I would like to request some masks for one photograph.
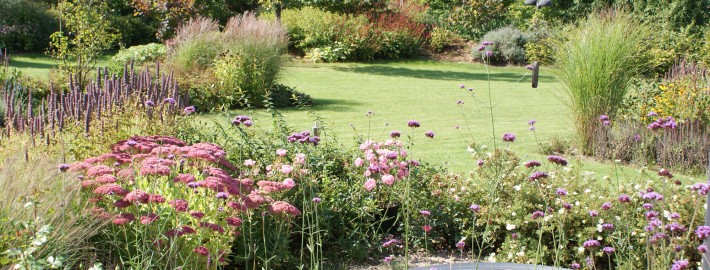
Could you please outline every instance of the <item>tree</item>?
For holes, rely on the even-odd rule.
[[[106,15],[107,8],[103,1],[95,0],[69,0],[59,2],[58,6],[61,21],[60,30],[52,34],[50,38],[50,55],[59,61],[59,70],[75,76],[78,84],[83,87],[87,79],[87,75],[95,66],[96,62],[105,50],[109,49],[118,38],[117,34],[109,32],[109,22]]]

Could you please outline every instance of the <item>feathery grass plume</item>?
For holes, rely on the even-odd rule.
[[[593,138],[598,116],[604,114],[611,116],[612,120],[627,91],[631,79],[638,75],[644,67],[641,55],[650,32],[647,24],[641,23],[626,12],[619,10],[608,10],[601,12],[596,12],[578,23],[567,28],[561,33],[555,54],[555,58],[560,78],[567,88],[567,102],[573,112],[579,143],[584,154],[593,154]]]
[[[201,68],[210,67],[215,59],[222,51],[222,43],[220,39],[219,25],[217,21],[204,17],[195,17],[186,23],[178,28],[175,37],[167,42],[169,49],[167,58],[171,67],[175,69],[178,73],[186,73],[193,72],[197,68]]]
[[[66,256],[64,262],[67,268],[78,267],[79,263],[91,261],[94,248],[91,243],[90,238],[96,236],[105,223],[88,215],[86,209],[90,209],[87,198],[79,193],[79,186],[75,174],[61,171],[66,169],[66,165],[57,167],[57,161],[45,154],[32,155],[27,161],[20,141],[27,141],[27,135],[20,134],[7,141],[4,149],[0,153],[0,212],[0,216],[8,219],[0,223],[0,250],[4,251],[25,244],[22,237],[16,237],[22,233],[24,228],[14,222],[33,222],[36,227],[51,225],[53,229],[48,237],[48,241],[33,254],[38,258],[61,255]]]

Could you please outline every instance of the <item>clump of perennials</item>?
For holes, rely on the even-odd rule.
[[[60,171],[76,172],[83,192],[90,194],[93,214],[105,219],[118,228],[129,226],[127,232],[150,236],[153,247],[159,250],[176,249],[179,254],[193,254],[184,257],[204,266],[213,267],[215,263],[224,264],[234,239],[241,234],[242,220],[253,213],[266,213],[287,219],[300,214],[299,210],[287,202],[274,200],[269,195],[288,190],[296,185],[292,182],[282,183],[263,181],[257,182],[249,178],[232,177],[229,172],[237,172],[238,168],[227,160],[225,151],[218,145],[207,143],[189,145],[175,138],[162,136],[137,136],[120,141],[113,145],[111,152],[68,165],[64,164],[59,166]]]

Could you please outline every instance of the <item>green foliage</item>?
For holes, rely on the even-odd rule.
[[[59,22],[56,16],[50,9],[48,5],[37,1],[27,0],[2,0],[0,3],[0,48],[7,48],[12,51],[45,51],[49,42],[49,36],[59,28]]]
[[[649,33],[648,27],[632,18],[630,14],[618,11],[605,14],[596,14],[577,24],[562,30],[562,42],[556,46],[555,61],[559,71],[560,78],[567,88],[567,101],[575,120],[575,126],[581,149],[586,154],[592,154],[592,146],[594,130],[599,116],[605,114],[613,118],[628,89],[630,80],[639,74],[645,63],[639,60]]]
[[[50,51],[51,56],[59,61],[59,69],[66,74],[72,74],[79,83],[82,88],[88,80],[87,76],[89,72],[95,66],[96,62],[103,52],[111,47],[118,37],[117,35],[109,32],[110,25],[107,16],[108,11],[105,2],[93,0],[77,0],[73,1],[61,1],[58,8],[60,13],[60,18],[64,25],[64,31],[59,31],[51,34]]]
[[[507,26],[490,32],[485,35],[481,42],[486,41],[493,42],[493,45],[489,46],[489,50],[493,52],[493,55],[490,59],[491,63],[504,63],[521,64],[525,62],[526,57],[524,48],[529,38],[529,35],[517,29],[510,26]],[[472,53],[474,59],[478,60],[482,58],[482,53],[477,50],[477,48],[473,48]]]
[[[435,51],[440,52],[444,50],[450,46],[460,41],[461,39],[456,33],[448,29],[437,26],[432,31],[430,35],[429,42],[430,48]]]
[[[139,65],[153,62],[161,60],[167,55],[167,48],[164,44],[150,43],[151,44],[132,46],[132,47],[120,50],[117,54],[112,57],[111,69],[118,71],[122,71],[124,64],[132,62]],[[121,72],[116,72],[120,74]]]
[[[293,50],[300,53],[308,53],[307,57],[316,62],[322,61],[329,62],[355,60],[394,59],[410,58],[418,54],[426,40],[427,26],[414,18],[417,14],[418,6],[395,8],[378,12],[349,16],[322,11],[311,8],[305,8],[298,10],[285,10],[282,16],[282,22],[287,30]]]
[[[455,32],[462,37],[467,39],[474,40],[480,39],[485,33],[504,26],[510,24],[506,16],[506,8],[514,1],[510,0],[467,0],[463,1],[447,0],[428,0],[423,2],[429,5],[427,12],[428,21],[439,24],[438,26]]]

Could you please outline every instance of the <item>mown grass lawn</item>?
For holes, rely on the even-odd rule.
[[[488,101],[488,77],[485,66],[478,64],[423,61],[395,62],[315,64],[295,63],[286,68],[280,81],[312,96],[316,104],[308,109],[289,108],[279,110],[291,126],[301,130],[310,130],[315,120],[311,112],[321,118],[326,140],[337,138],[342,147],[355,147],[358,137],[385,140],[391,130],[399,130],[405,136],[413,132],[406,126],[407,120],[418,120],[423,126],[415,130],[413,155],[422,160],[442,165],[454,172],[467,172],[476,165],[467,150],[468,143],[473,141],[479,144],[492,145],[493,138]],[[495,136],[497,143],[504,145],[501,139],[503,133],[510,132],[516,135],[517,140],[508,146],[524,159],[543,159],[536,142],[535,135],[528,128],[527,122],[532,119],[537,120],[536,129],[537,141],[546,145],[552,138],[573,141],[572,119],[563,101],[563,87],[547,67],[542,67],[539,89],[531,89],[528,71],[521,67],[490,67],[490,83],[496,129]],[[11,68],[19,68],[23,74],[40,79],[47,79],[51,68],[56,67],[56,62],[43,54],[13,54]],[[600,175],[613,175],[618,172],[621,177],[639,178],[636,167],[620,166],[583,159],[584,170],[593,171]],[[201,115],[202,119],[225,123],[236,114],[248,114],[254,116],[258,125],[267,126],[271,124],[271,115],[262,110],[250,111],[234,111]],[[97,67],[108,64],[113,53],[107,53],[99,60]],[[423,133],[431,129],[436,134],[434,139],[427,139]],[[474,98],[469,95],[468,88],[473,88]],[[368,110],[374,113],[370,118],[366,117]],[[457,105],[457,100],[462,100],[465,104]],[[465,84],[465,89],[458,89],[461,84]]]
[[[574,136],[570,114],[563,102],[563,87],[550,71],[542,68],[539,88],[533,89],[530,84],[530,77],[527,70],[521,67],[490,67],[490,91],[494,108],[495,135],[493,134],[489,109],[488,78],[485,66],[478,64],[414,61],[400,62],[313,64],[295,63],[284,71],[281,82],[314,97],[315,105],[309,109],[279,109],[289,124],[300,130],[310,130],[315,120],[310,111],[322,118],[326,137],[331,138],[335,136],[344,147],[356,146],[356,137],[386,140],[391,130],[399,130],[404,136],[414,133],[414,147],[411,153],[417,158],[444,166],[455,172],[465,172],[473,169],[476,163],[466,149],[469,141],[492,146],[493,140],[498,144],[516,151],[524,160],[545,158],[540,152],[535,139],[545,145],[553,138],[572,141]],[[253,115],[258,125],[267,126],[271,124],[270,114],[260,110],[209,114],[202,117],[226,123],[237,114]],[[615,173],[614,166],[586,160],[584,169],[605,175]],[[508,145],[503,143],[501,137],[506,132],[514,133],[518,140]],[[407,120],[418,120],[422,126],[413,131],[407,127]],[[636,168],[625,167],[620,170],[621,175],[636,175]],[[531,118],[536,120],[536,134],[529,130],[528,122]],[[425,138],[424,133],[430,130],[436,134],[434,139]],[[473,88],[474,98],[469,95],[468,88]],[[365,117],[368,111],[373,111],[372,117]],[[462,100],[465,104],[457,105],[457,100]],[[465,85],[465,89],[458,89],[461,84]]]
[[[31,53],[29,54],[15,54],[11,55],[11,63],[10,68],[16,68],[20,70],[22,74],[33,78],[42,79],[49,79],[50,70],[58,65],[58,62],[54,59],[44,54],[38,53]],[[96,68],[105,66],[109,64],[111,58],[116,52],[107,52],[96,62]]]

